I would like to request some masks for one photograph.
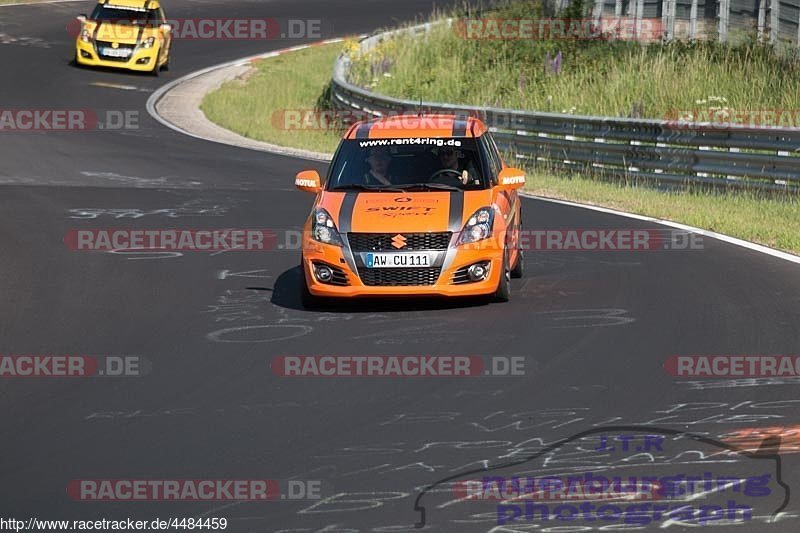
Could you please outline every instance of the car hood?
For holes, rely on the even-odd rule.
[[[337,222],[340,232],[377,233],[404,232],[423,233],[427,232],[460,231],[465,219],[481,207],[492,204],[491,190],[478,191],[447,191],[402,193],[384,192],[324,192],[318,205],[326,209]]]
[[[136,44],[139,40],[155,35],[156,30],[152,27],[135,26],[128,24],[117,24],[109,22],[102,22],[88,21],[85,28],[93,35],[95,39],[100,41],[115,42],[121,44]]]

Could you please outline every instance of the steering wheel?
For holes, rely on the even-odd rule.
[[[452,178],[456,179],[459,185],[463,185],[461,178],[462,174],[461,171],[449,168],[445,168],[437,171],[431,175],[431,181],[434,182],[434,181],[443,182],[447,184],[447,182],[452,182]],[[447,174],[451,172],[452,176]]]

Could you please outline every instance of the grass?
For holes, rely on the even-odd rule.
[[[343,45],[335,43],[282,55],[258,62],[254,71],[248,74],[246,78],[226,83],[221,89],[206,95],[200,107],[209,119],[230,130],[254,139],[284,146],[297,147],[320,152],[333,152],[341,136],[341,131],[333,129],[314,129],[317,117],[318,99],[327,102],[328,88],[331,78],[333,61],[343,49]],[[299,115],[311,128],[293,128]]]
[[[380,93],[404,98],[550,112],[644,118],[664,118],[677,112],[727,107],[732,110],[800,109],[800,63],[775,52],[768,46],[746,38],[736,46],[726,46],[711,42],[703,42],[642,45],[634,42],[599,40],[512,40],[464,38],[464,18],[457,16],[458,23],[451,27],[440,25],[425,37],[402,36],[385,41],[364,56],[352,55],[354,62],[351,81]],[[546,16],[537,1],[528,1],[513,4],[486,18],[535,18]],[[561,58],[558,69],[552,63],[560,52]]]
[[[666,192],[624,184],[617,184],[580,176],[564,176],[537,169],[528,171],[526,190],[538,195],[609,207],[629,212],[671,220],[715,231],[791,252],[800,254],[800,200],[796,197],[763,198],[753,193],[734,193],[716,194],[697,191]],[[231,82],[204,98],[202,109],[210,119],[227,128],[249,137],[285,146],[332,153],[341,135],[337,130],[287,130],[275,124],[273,114],[288,109],[314,110],[324,104],[334,58],[344,47],[339,43],[283,55],[258,62],[254,71],[244,79]]]

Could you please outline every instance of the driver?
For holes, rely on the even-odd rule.
[[[379,146],[370,148],[366,161],[370,168],[364,175],[363,185],[392,185],[392,179],[388,172],[391,161],[391,155],[387,147]]]
[[[473,166],[469,163],[465,168],[461,168],[464,155],[462,151],[449,147],[438,148],[438,154],[439,160],[442,165],[442,169],[436,174],[448,176],[456,178],[464,185],[475,179],[476,173]],[[455,172],[444,172],[451,170]]]

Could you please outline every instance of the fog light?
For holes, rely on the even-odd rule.
[[[81,57],[88,59],[91,59],[91,54],[88,52],[80,49]]]
[[[322,265],[315,265],[315,275],[318,280],[324,283],[328,283],[332,280],[333,272],[328,266]]]
[[[487,263],[477,263],[470,266],[467,271],[470,280],[474,282],[483,280],[487,277],[489,269]]]
[[[150,57],[143,57],[145,58],[141,58],[136,61],[136,64],[145,64],[149,63],[150,59]]]

